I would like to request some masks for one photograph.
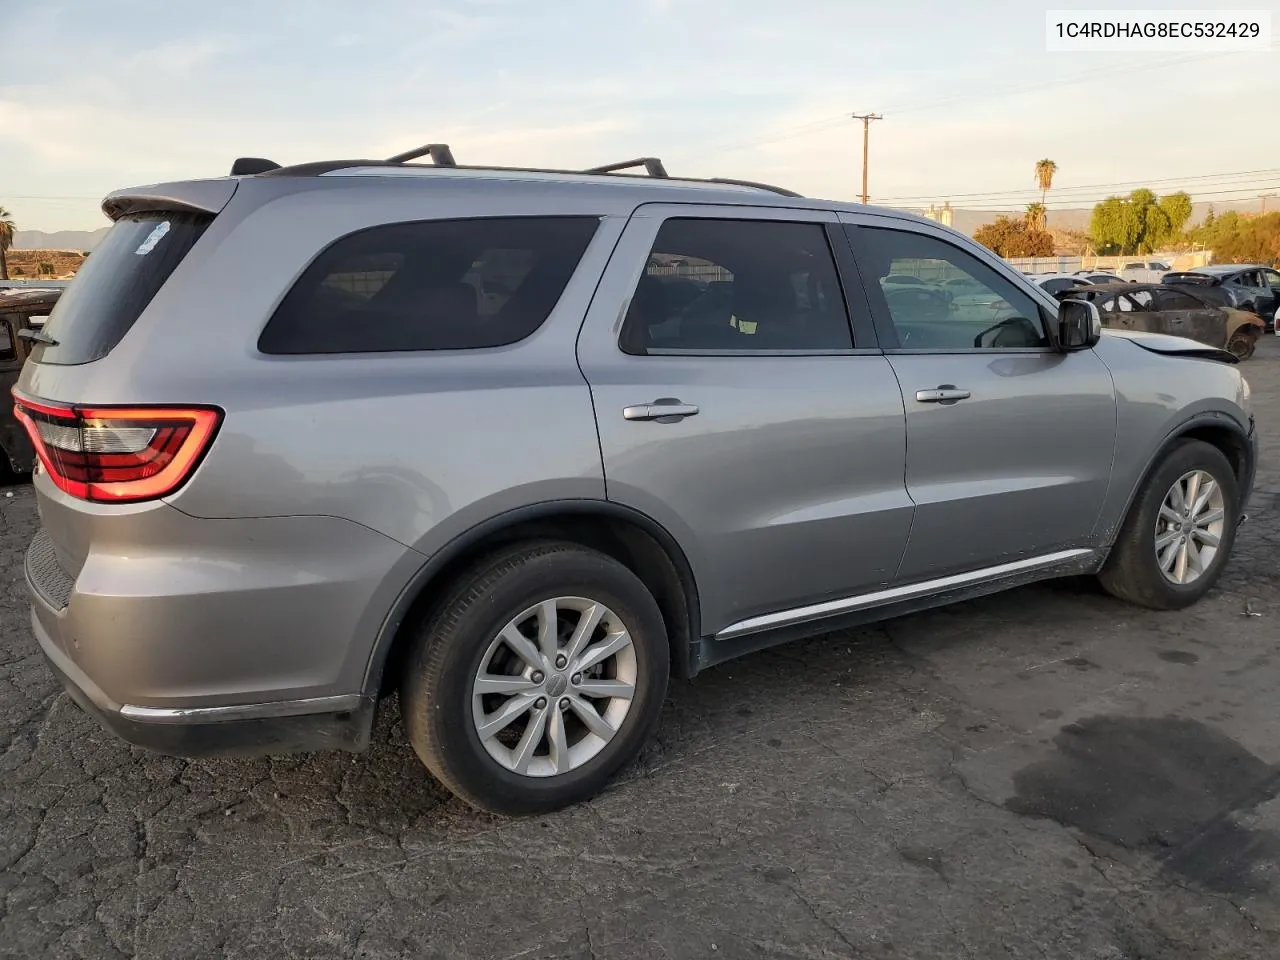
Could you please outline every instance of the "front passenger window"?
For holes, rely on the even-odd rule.
[[[1049,347],[1040,308],[1033,297],[971,254],[940,238],[903,230],[863,227],[850,230],[867,291],[874,303],[879,300],[877,314],[891,325],[892,338],[901,349],[931,351],[1028,349]],[[919,282],[902,283],[904,276]]]

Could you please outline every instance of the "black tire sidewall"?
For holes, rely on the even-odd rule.
[[[1192,440],[1178,445],[1151,475],[1135,518],[1137,522],[1133,545],[1143,559],[1141,564],[1143,577],[1156,595],[1162,595],[1170,607],[1183,607],[1198,600],[1214,586],[1230,556],[1234,544],[1239,508],[1238,480],[1228,460],[1218,449],[1204,442]],[[1196,469],[1208,472],[1223,491],[1225,508],[1224,532],[1216,554],[1208,569],[1190,584],[1177,584],[1169,581],[1160,569],[1155,551],[1154,536],[1159,511],[1168,492],[1179,478]]]
[[[670,659],[665,625],[656,603],[640,579],[614,559],[582,547],[533,554],[493,584],[478,603],[469,604],[445,636],[423,640],[447,644],[436,677],[427,679],[427,718],[449,778],[457,781],[469,795],[481,799],[486,810],[515,814],[552,810],[595,794],[619,768],[635,757],[656,726],[666,691]],[[471,719],[473,681],[488,646],[512,617],[539,602],[557,596],[581,596],[604,604],[619,617],[630,633],[637,657],[637,683],[632,705],[621,729],[597,755],[577,770],[547,778],[521,776],[505,769],[487,753]]]

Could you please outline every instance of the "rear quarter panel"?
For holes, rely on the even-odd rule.
[[[1143,478],[1168,441],[1189,425],[1198,421],[1231,423],[1243,431],[1248,431],[1248,415],[1241,405],[1240,372],[1236,366],[1215,361],[1156,355],[1121,337],[1104,335],[1096,350],[1113,374],[1117,399],[1118,431],[1112,478],[1096,532],[1101,543],[1111,543]]]
[[[482,519],[528,503],[567,498],[604,498],[603,476],[589,390],[575,361],[574,343],[598,276],[634,203],[593,191],[543,193],[503,181],[477,185],[306,178],[276,196],[255,195],[281,185],[247,181],[108,358],[77,367],[28,366],[23,388],[35,396],[94,403],[195,403],[219,405],[227,415],[209,452],[189,482],[167,501],[192,516],[210,518],[333,516],[359,523],[428,555]],[[512,346],[487,350],[269,357],[256,351],[257,336],[283,296],[317,253],[341,235],[382,223],[457,217],[572,214],[601,216],[601,225],[552,315],[535,334]]]

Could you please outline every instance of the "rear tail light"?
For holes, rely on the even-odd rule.
[[[38,455],[53,482],[64,492],[82,499],[100,502],[133,502],[159,498],[174,492],[187,480],[210,444],[222,416],[218,409],[199,407],[98,407],[54,405],[27,399],[15,392],[15,416],[25,426]]]

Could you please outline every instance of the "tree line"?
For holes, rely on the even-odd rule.
[[[1047,224],[1047,197],[1058,165],[1047,159],[1035,163],[1035,180],[1042,193],[1041,201],[1029,204],[1022,216],[1002,216],[978,229],[973,238],[1003,257],[1047,257],[1059,253],[1136,256],[1163,250],[1209,249],[1217,262],[1280,262],[1280,212],[1259,215],[1241,214],[1233,210],[1216,217],[1212,210],[1201,224],[1188,228],[1193,209],[1191,196],[1183,190],[1160,196],[1148,188],[1133,189],[1127,196],[1111,196],[1094,206],[1087,235],[1070,234],[1071,251],[1059,251]]]

